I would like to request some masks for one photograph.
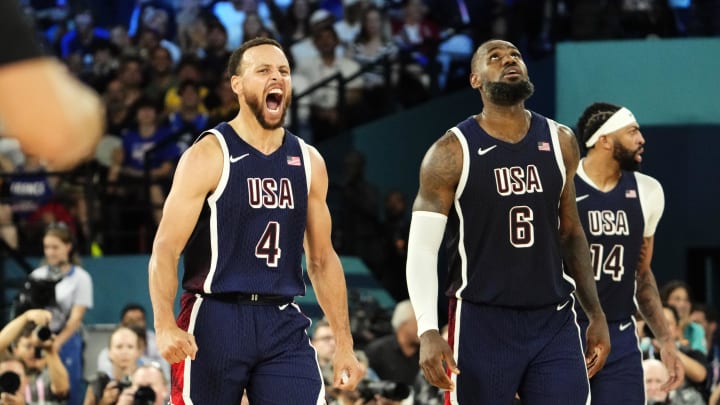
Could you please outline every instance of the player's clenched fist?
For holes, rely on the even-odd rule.
[[[184,331],[177,327],[173,327],[165,329],[156,330],[158,348],[161,355],[171,364],[177,363],[183,360],[189,356],[193,360],[198,349],[195,340],[194,336]]]

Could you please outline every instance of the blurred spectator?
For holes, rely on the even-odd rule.
[[[678,312],[674,307],[664,304],[664,314],[669,326],[672,335],[675,340],[678,347],[678,356],[685,370],[685,381],[671,396],[672,400],[679,401],[683,400],[686,402],[676,402],[682,404],[704,404],[709,394],[706,385],[708,374],[707,366],[704,354],[691,348],[682,342],[682,332],[679,326]],[[652,337],[652,345],[640,345],[643,349],[643,358],[659,358],[659,343]]]
[[[312,60],[298,61],[297,71],[307,77],[311,85],[317,84],[335,75],[340,75],[343,81],[348,80],[344,84],[344,100],[340,100],[338,80],[334,80],[311,93],[311,123],[314,139],[320,141],[335,136],[357,120],[355,107],[362,101],[363,77],[350,78],[360,71],[360,65],[356,62],[343,56],[336,56],[336,49],[339,44],[337,35],[332,26],[326,26],[315,31],[313,39],[315,46],[320,55],[320,59]]]
[[[67,370],[70,381],[70,394],[68,400],[68,405],[79,405],[82,401],[82,379],[83,373],[82,366],[83,362],[82,353],[84,343],[81,331],[82,324],[86,311],[93,307],[93,289],[92,280],[89,274],[79,266],[79,260],[76,252],[72,235],[67,226],[63,224],[56,224],[48,227],[43,240],[44,264],[32,272],[29,277],[38,280],[59,280],[55,286],[55,296],[54,302],[45,308],[53,314],[49,326],[55,336],[52,349],[58,352]]]
[[[130,107],[127,102],[127,98],[125,88],[120,80],[114,79],[108,83],[103,95],[106,111],[106,133],[115,136],[119,137],[130,127],[132,120],[130,113]]]
[[[346,48],[354,42],[360,30],[362,16],[366,7],[365,0],[342,0],[342,19],[340,19],[334,23],[334,28],[338,35],[341,44]]]
[[[144,95],[153,100],[158,101],[162,101],[165,95],[170,88],[178,84],[174,72],[172,59],[169,51],[165,48],[161,47],[157,47],[151,52],[150,59],[149,80],[146,86],[144,86]]]
[[[293,0],[292,3],[282,16],[278,16],[277,25],[284,46],[289,49],[291,45],[303,39],[311,36],[310,25],[310,18],[311,14],[314,9],[311,4],[311,0]]]
[[[168,363],[163,359],[158,350],[156,340],[156,336],[153,330],[147,328],[147,322],[145,308],[139,304],[133,303],[129,303],[122,309],[119,325],[131,328],[135,331],[142,332],[140,338],[140,349],[141,354],[138,360],[138,365],[157,365],[166,378],[170,378],[170,368]],[[109,350],[106,346],[98,355],[97,360],[97,369],[110,375],[113,371],[113,365],[109,355]]]
[[[706,339],[706,346],[708,350],[707,359],[710,364],[708,380],[708,384],[712,393],[720,384],[720,339],[717,322],[717,310],[711,305],[700,304],[696,303],[693,307],[690,318],[694,322],[702,326],[705,331]]]
[[[121,83],[125,97],[124,101],[126,106],[131,106],[142,97],[144,90],[143,64],[141,59],[135,56],[126,56],[121,60],[117,78]]]
[[[61,40],[61,58],[67,58],[71,53],[79,52],[85,64],[92,64],[93,55],[97,47],[108,45],[110,34],[106,29],[95,26],[93,15],[89,10],[85,10],[74,16],[74,24],[75,28],[64,35]]]
[[[12,208],[13,221],[19,228],[19,247],[25,254],[40,254],[41,241],[46,227],[53,222],[63,222],[69,225],[72,232],[76,233],[75,220],[70,211],[68,202],[57,192],[59,177],[48,175],[45,167],[37,158],[28,156],[24,165],[17,167],[9,179],[7,198]]]
[[[186,56],[179,63],[176,70],[176,80],[178,84],[187,81],[191,81],[200,84],[199,93],[203,101],[209,92],[208,88],[202,85],[202,75],[200,63],[196,58],[190,56]],[[177,111],[181,108],[182,103],[177,84],[168,89],[164,97],[165,112],[169,113]],[[200,109],[203,113],[208,111],[203,102],[201,103]]]
[[[332,27],[335,21],[335,17],[326,10],[321,8],[314,11],[309,18],[309,31],[310,35],[304,38],[294,42],[290,46],[290,52],[294,61],[297,66],[305,65],[316,61],[320,58],[319,51],[315,45],[314,40],[316,33],[325,28]],[[336,46],[336,56],[340,57],[345,54],[344,49],[340,46]]]
[[[333,373],[332,362],[335,352],[336,344],[335,337],[328,321],[324,319],[315,322],[315,326],[312,334],[311,343],[316,352],[319,366],[322,373],[325,385],[330,386],[333,382]]]
[[[412,387],[420,370],[419,365],[419,353],[420,343],[417,333],[417,324],[412,306],[409,300],[398,302],[395,308],[392,319],[394,334],[389,335],[378,338],[368,344],[365,350],[369,360],[369,364],[381,380],[400,382]]]
[[[395,42],[402,50],[411,52],[413,59],[422,66],[427,66],[437,52],[440,36],[440,27],[431,19],[427,15],[428,9],[422,0],[405,0],[402,15],[402,20],[393,22],[392,32]]]
[[[167,378],[160,369],[152,365],[142,365],[131,376],[132,385],[121,392],[117,405],[132,405],[140,403],[144,405],[161,405],[166,404],[169,397],[169,390]],[[148,395],[140,395],[138,391],[144,388],[149,388],[153,390],[155,401],[151,403]],[[146,402],[141,402],[141,399]]]
[[[176,33],[174,9],[170,2],[165,0],[136,0],[130,19],[128,28],[128,32],[131,37],[135,36],[142,28],[147,27],[152,29],[160,33],[162,39],[174,38]]]
[[[276,37],[275,33],[263,24],[263,22],[258,14],[254,12],[248,12],[242,26],[243,37],[247,40],[252,39],[258,37],[265,37],[272,38]]]
[[[184,151],[193,143],[197,135],[208,128],[209,119],[209,115],[201,110],[200,86],[195,82],[187,80],[181,83],[178,87],[178,92],[181,98],[181,105],[180,110],[170,113],[168,117],[171,130],[180,150]]]
[[[208,34],[208,29],[207,22],[202,18],[197,18],[179,23],[178,28],[178,44],[183,55],[191,55],[201,59],[205,57],[205,47],[207,46]]]
[[[98,380],[88,386],[85,398],[84,405],[116,404],[121,390],[117,388],[120,383],[130,384],[130,376],[138,369],[138,361],[141,355],[139,343],[139,338],[136,332],[129,327],[120,325],[113,332],[110,337],[108,353],[112,367],[112,374],[106,374],[101,371],[98,374]],[[110,381],[103,381],[102,375],[110,378]]]
[[[684,339],[683,344],[689,345],[693,350],[697,350],[706,355],[708,351],[706,345],[705,332],[701,326],[690,319],[691,305],[691,299],[689,286],[684,281],[674,280],[665,284],[660,290],[660,297],[662,302],[674,307],[677,312],[679,317],[678,321],[680,330]]]
[[[22,405],[26,404],[25,393],[28,388],[27,383],[27,379],[22,361],[15,357],[0,352],[0,375],[11,372],[18,376],[19,381],[18,388],[13,392],[4,392],[0,393],[0,403],[11,405]]]
[[[226,29],[228,37],[227,49],[231,51],[240,46],[247,38],[243,38],[242,26],[248,13],[257,13],[265,26],[272,30],[276,29],[272,20],[270,10],[264,0],[228,0],[226,1],[219,1],[214,5],[213,12]]]
[[[222,78],[225,77],[228,61],[230,56],[230,52],[227,48],[227,32],[224,26],[217,21],[212,21],[208,23],[208,32],[206,46],[204,49],[204,58],[200,62],[202,67],[203,75],[202,80],[210,86],[223,81]]]
[[[396,301],[401,301],[408,298],[406,275],[405,268],[407,256],[407,241],[410,223],[408,217],[407,203],[404,195],[399,191],[395,190],[388,193],[385,200],[385,219],[382,225],[383,253],[384,260],[383,269],[380,273],[380,282]]]
[[[349,45],[348,55],[363,66],[376,63],[384,58],[387,58],[387,64],[376,65],[374,68],[363,73],[364,88],[363,93],[364,105],[366,109],[365,113],[368,119],[374,119],[386,114],[393,109],[391,95],[393,91],[392,84],[387,81],[395,76],[395,72],[389,70],[394,63],[397,55],[398,49],[392,41],[389,34],[389,24],[383,11],[376,7],[372,6],[364,9],[360,22],[360,29],[356,39]]]
[[[230,80],[220,80],[215,87],[214,96],[216,103],[210,112],[209,122],[207,125],[208,128],[212,128],[221,122],[225,122],[229,121],[237,115],[239,110],[239,106],[236,95],[232,90],[230,83]],[[295,84],[295,77],[293,77],[293,87]]]
[[[106,42],[96,47],[93,56],[93,62],[89,71],[87,83],[91,85],[97,92],[102,93],[109,82],[116,77],[119,64],[120,51],[115,45],[109,42]]]
[[[143,61],[149,61],[151,58],[155,49],[161,47],[167,49],[170,54],[173,63],[178,63],[182,55],[180,48],[173,43],[163,39],[162,38],[160,33],[152,28],[145,27],[140,29],[134,39],[137,44],[137,48],[138,54]]]
[[[669,393],[661,388],[664,383],[668,380],[669,376],[667,369],[662,362],[656,359],[647,359],[642,362],[645,384],[645,394],[648,405],[661,404],[669,404]]]
[[[38,332],[50,322],[51,312],[40,309],[32,309],[25,312],[7,324],[0,332],[0,353],[5,353],[8,346],[12,345],[12,353],[24,364],[28,385],[28,389],[24,391],[26,401],[33,404],[54,405],[64,404],[70,387],[67,371],[58,354],[54,349],[52,336],[42,334],[46,332]]]
[[[112,27],[110,31],[110,37],[109,39],[112,44],[124,54],[131,53],[133,47],[131,38],[127,31],[127,27],[121,24]]]
[[[162,207],[169,182],[175,164],[180,155],[180,151],[177,145],[171,138],[172,134],[170,128],[160,122],[160,110],[157,103],[148,99],[140,99],[135,106],[135,112],[136,128],[125,133],[122,140],[122,146],[113,152],[113,164],[108,171],[109,193],[115,196],[114,204],[132,204],[143,200],[143,187],[137,187],[144,184],[147,167],[150,183],[148,201],[153,208],[153,218],[157,222],[162,214]],[[129,221],[116,211],[113,216],[118,222],[116,226]],[[148,155],[151,150],[152,154]]]

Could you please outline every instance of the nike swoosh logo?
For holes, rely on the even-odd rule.
[[[497,147],[497,145],[493,145],[485,149],[479,148],[478,151],[478,155],[482,156],[483,155],[484,155],[490,151]]]
[[[229,159],[231,163],[234,163],[241,160],[246,157],[249,156],[249,153],[247,153],[237,157],[230,156],[230,159]]]
[[[629,328],[632,324],[632,322],[629,322],[625,324],[620,324],[619,326],[619,330],[622,331],[623,331]]]
[[[557,307],[557,311],[559,311],[563,309],[569,304],[570,300],[568,300],[561,304],[558,304]]]
[[[576,202],[579,202],[589,197],[589,195],[587,194],[579,196],[576,197]]]

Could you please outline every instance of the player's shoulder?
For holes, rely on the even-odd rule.
[[[663,191],[661,183],[655,178],[643,173],[637,171],[633,173],[635,177],[638,184],[638,187],[650,192],[654,193],[658,192],[662,193]]]

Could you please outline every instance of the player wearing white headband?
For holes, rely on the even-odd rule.
[[[672,336],[665,321],[656,283],[650,266],[654,242],[654,233],[664,207],[664,197],[662,188],[657,180],[637,172],[641,164],[645,141],[635,117],[629,109],[606,103],[594,103],[585,110],[577,124],[578,142],[587,148],[587,156],[579,162],[575,183],[578,211],[590,248],[599,297],[607,318],[610,333],[612,350],[603,369],[590,380],[592,404],[645,404],[644,379],[634,316],[638,307],[660,344],[659,350],[662,360],[669,371],[669,378],[662,389],[669,390],[676,388],[683,380],[684,370],[678,358]],[[578,305],[578,318],[582,330],[587,321],[585,314]]]

